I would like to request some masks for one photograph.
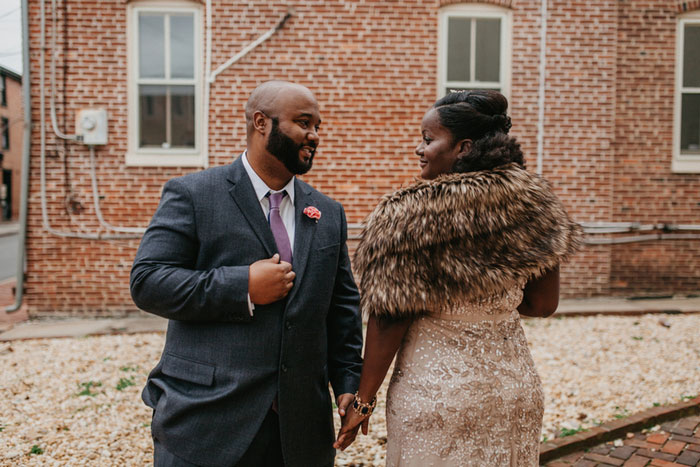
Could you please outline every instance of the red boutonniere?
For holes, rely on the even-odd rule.
[[[309,206],[304,209],[303,213],[308,217],[315,220],[317,224],[318,221],[321,217],[321,211],[319,211],[316,207],[312,206]]]

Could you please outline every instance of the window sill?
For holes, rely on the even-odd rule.
[[[126,166],[139,167],[201,167],[203,168],[207,166],[207,157],[203,154],[174,154],[152,153],[138,153],[128,152],[125,157]]]
[[[700,173],[700,156],[692,159],[674,157],[672,164],[672,172],[677,173]]]

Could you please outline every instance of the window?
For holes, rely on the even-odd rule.
[[[508,9],[488,5],[463,5],[446,6],[440,12],[439,61],[439,84],[438,93],[440,97],[453,90],[482,88],[498,90],[508,97],[510,84],[510,58],[511,16]]]
[[[3,117],[0,121],[1,138],[0,145],[2,149],[10,149],[9,128],[9,120]]]
[[[700,172],[700,62],[698,58],[700,54],[700,12],[695,12],[680,18],[677,31],[676,80],[674,139],[674,155],[672,167],[674,172]]]
[[[204,166],[206,157],[202,153],[201,130],[202,125],[201,104],[202,69],[200,65],[201,45],[200,8],[190,2],[151,2],[130,3],[129,26],[130,50],[129,59],[129,149],[127,156],[127,165],[174,166]]]
[[[5,106],[7,106],[7,102],[6,83],[6,76],[4,75],[0,75],[0,105]]]

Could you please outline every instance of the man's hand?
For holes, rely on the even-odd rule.
[[[292,270],[292,266],[289,262],[280,261],[279,254],[275,254],[272,258],[257,261],[249,266],[249,281],[248,290],[252,304],[265,305],[280,300],[286,296],[293,286],[295,274]]]
[[[368,434],[369,417],[363,417],[350,407],[354,399],[354,395],[350,394],[343,394],[338,397],[338,412],[341,417],[341,427],[336,441],[333,446],[336,449],[345,450],[355,439],[361,425],[364,436]]]
[[[350,406],[350,405],[354,400],[354,395],[350,393],[345,393],[340,395],[337,399],[338,413],[341,419],[346,416],[346,411]]]

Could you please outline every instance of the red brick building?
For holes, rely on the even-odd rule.
[[[22,90],[22,79],[20,75],[9,69],[0,66],[0,222],[13,221],[19,217],[20,193],[20,181],[23,133]]]
[[[575,219],[587,226],[588,245],[564,270],[563,296],[697,294],[700,284],[700,2],[673,0],[497,0],[466,4],[443,0],[370,0],[213,2],[176,0],[55,1],[29,0],[32,120],[31,174],[25,300],[31,312],[115,312],[133,310],[128,290],[128,274],[139,239],[128,229],[145,226],[156,208],[161,186],[167,179],[208,166],[227,164],[245,148],[243,106],[251,90],[262,81],[279,77],[303,83],[316,93],[323,114],[322,141],[313,171],[305,179],[345,205],[350,222],[358,225],[382,195],[410,181],[419,172],[414,149],[418,143],[420,119],[428,106],[449,89],[484,87],[500,89],[510,99],[514,134],[522,144],[531,170],[539,170],[551,180]],[[282,27],[240,58],[235,55],[276,25],[290,12]],[[92,181],[92,166],[98,187],[97,206]],[[105,239],[104,235],[136,237]]]

